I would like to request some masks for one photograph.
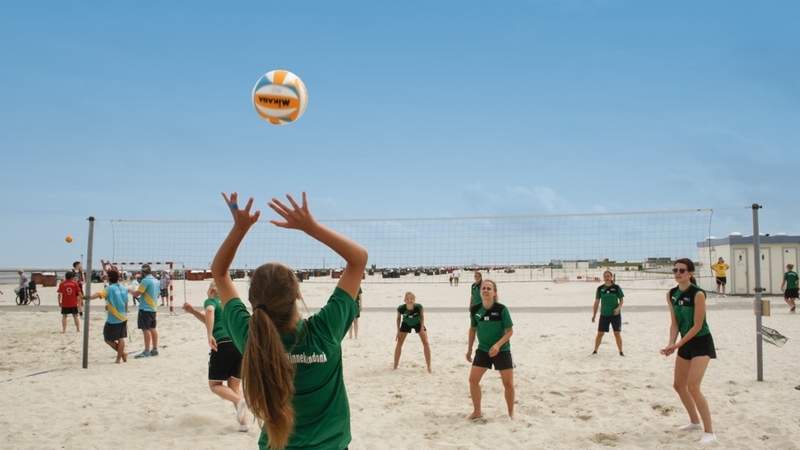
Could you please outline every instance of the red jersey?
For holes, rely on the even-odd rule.
[[[78,306],[78,298],[81,291],[80,287],[76,281],[72,280],[64,280],[59,286],[57,292],[61,294],[62,301],[61,306],[65,308],[76,307]]]

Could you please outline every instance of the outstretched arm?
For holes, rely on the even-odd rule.
[[[346,266],[337,286],[347,292],[352,298],[356,298],[367,263],[368,257],[367,250],[355,242],[333,230],[317,222],[310,213],[305,191],[302,195],[302,205],[298,205],[291,195],[286,195],[291,207],[287,206],[274,197],[268,205],[285,220],[283,221],[271,221],[274,225],[284,228],[301,230],[311,237],[319,241],[340,255],[346,262]]]
[[[238,195],[235,191],[228,197],[224,192],[222,195],[234,219],[234,223],[228,235],[218,250],[211,265],[211,271],[223,306],[232,299],[239,297],[229,273],[230,267],[239,246],[252,225],[256,223],[260,215],[260,211],[251,214],[253,199],[249,198],[245,209],[238,209]]]
[[[187,302],[188,303],[184,303],[183,307],[184,311],[185,311],[191,314],[198,320],[203,323],[206,321],[205,314],[196,310],[195,310],[193,306]]]
[[[208,306],[205,311],[205,322],[209,346],[213,351],[217,351],[217,343],[213,335],[213,330],[215,319],[215,310],[213,306]]]

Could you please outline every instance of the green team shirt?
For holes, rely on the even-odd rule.
[[[309,449],[322,450],[347,448],[351,440],[349,404],[343,378],[341,341],[350,327],[356,314],[356,303],[348,293],[337,287],[324,307],[317,313],[304,320],[300,320],[294,333],[280,336],[295,368],[293,405],[295,412],[295,426],[286,449]],[[224,323],[237,349],[244,354],[249,332],[250,313],[240,299],[236,298],[229,301],[223,311]],[[260,450],[268,450],[267,435],[262,431],[258,442]]]
[[[405,303],[397,307],[397,312],[402,315],[402,323],[409,327],[414,327],[418,326],[421,322],[421,318],[423,307],[420,303],[415,303],[412,310],[408,310]]]
[[[601,300],[600,316],[614,316],[614,310],[619,306],[620,302],[624,297],[624,294],[621,288],[615,284],[608,286],[604,283],[597,288],[596,293],[596,299]]]
[[[670,296],[673,310],[678,323],[679,329],[681,336],[685,336],[694,325],[694,315],[695,307],[694,300],[697,293],[701,292],[705,294],[703,290],[694,285],[690,285],[686,292],[681,292],[677,286],[670,290]],[[710,330],[704,316],[702,328],[695,336],[704,336],[710,334]]]
[[[471,306],[473,306],[477,304],[480,304],[482,301],[480,294],[480,287],[481,283],[473,283],[471,287]]]
[[[784,274],[784,280],[786,283],[786,289],[798,289],[798,273],[794,271],[789,271]]]
[[[204,301],[203,305],[204,309],[213,308],[214,314],[214,322],[212,330],[212,334],[217,343],[230,342],[231,339],[225,328],[223,321],[223,311],[221,303],[218,298],[209,298]]]
[[[508,308],[499,303],[495,302],[489,310],[485,309],[482,304],[471,307],[471,324],[472,328],[477,328],[478,345],[478,349],[485,352],[489,352],[489,350],[496,342],[500,340],[505,333],[506,329],[512,328],[513,325]],[[499,351],[510,351],[510,342],[506,342]]]

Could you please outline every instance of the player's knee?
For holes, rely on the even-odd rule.
[[[695,397],[702,395],[700,383],[698,382],[690,382],[692,383],[687,383],[686,387],[692,396]]]

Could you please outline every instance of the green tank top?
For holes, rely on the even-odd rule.
[[[670,290],[670,296],[673,310],[676,318],[681,336],[685,336],[694,325],[695,297],[698,292],[706,293],[696,285],[691,285],[685,292],[680,291],[679,287],[675,287]],[[702,328],[695,336],[704,336],[710,334],[710,330],[704,316]]]

